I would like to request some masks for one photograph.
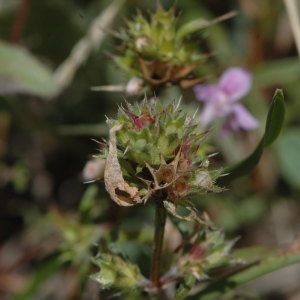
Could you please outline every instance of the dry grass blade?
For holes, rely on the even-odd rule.
[[[117,0],[112,2],[112,4],[93,21],[87,33],[73,48],[70,54],[66,60],[60,65],[54,73],[54,78],[57,83],[59,87],[59,93],[71,82],[76,71],[80,66],[88,57],[91,52],[99,47],[107,33],[104,29],[106,29],[110,27],[115,17],[125,2],[125,0]]]
[[[294,38],[298,53],[299,58],[300,56],[300,19],[299,12],[300,8],[299,5],[299,1],[293,0],[284,0],[287,12],[291,25],[292,30],[293,32]]]

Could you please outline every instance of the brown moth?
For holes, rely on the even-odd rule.
[[[109,134],[109,150],[105,165],[104,176],[105,185],[106,189],[113,201],[115,201],[118,205],[123,206],[131,206],[138,203],[142,201],[140,197],[138,189],[136,187],[132,187],[125,181],[123,177],[121,168],[118,160],[117,153],[117,145],[116,132],[122,128],[122,125],[115,125],[110,129]]]

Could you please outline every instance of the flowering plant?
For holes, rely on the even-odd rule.
[[[1,225],[0,236],[0,299],[120,299],[124,300],[237,299],[272,298],[273,292],[283,297],[299,293],[298,278],[291,273],[295,268],[268,277],[268,284],[262,286],[258,280],[249,288],[240,288],[246,283],[261,276],[292,264],[300,263],[300,244],[297,236],[300,177],[298,158],[300,146],[298,119],[299,63],[285,23],[287,16],[280,1],[263,1],[264,5],[240,1],[234,6],[239,10],[211,20],[211,16],[232,7],[231,1],[223,1],[221,7],[209,1],[176,1],[176,8],[163,9],[171,1],[161,0],[162,4],[151,1],[64,1],[33,1],[21,0],[1,5],[1,30],[12,34],[8,42],[0,42],[0,172]],[[272,97],[274,85],[282,86],[288,96],[288,118],[284,120],[283,92],[277,89]],[[90,93],[89,86],[97,82],[109,84],[98,89],[115,93]],[[130,15],[120,30],[110,29],[123,21],[121,15]],[[86,163],[83,171],[78,173],[89,154],[93,154]],[[52,72],[44,63],[58,67]],[[286,128],[278,139],[284,121]],[[139,10],[136,15],[132,13],[138,4]],[[101,45],[108,47],[104,56]],[[66,26],[52,26],[52,21]],[[43,64],[34,56],[43,57]],[[235,15],[234,19],[219,23]]]
[[[112,200],[120,206],[129,207],[138,204],[154,205],[155,213],[154,240],[149,278],[142,274],[139,267],[116,253],[102,251],[94,262],[101,270],[92,276],[103,289],[113,288],[137,297],[133,290],[147,293],[151,299],[169,298],[183,299],[189,295],[193,287],[213,278],[215,269],[225,269],[230,273],[239,275],[239,271],[263,257],[252,260],[249,255],[242,259],[234,253],[233,248],[237,239],[227,240],[223,231],[215,227],[205,212],[199,213],[197,201],[202,194],[220,192],[224,190],[223,183],[252,169],[260,158],[263,148],[271,144],[279,133],[283,121],[282,91],[276,92],[267,120],[264,136],[253,153],[242,162],[230,168],[211,168],[210,161],[215,154],[214,148],[207,143],[208,125],[220,118],[224,120],[221,135],[225,135],[231,131],[238,132],[254,129],[258,126],[258,121],[238,101],[250,91],[252,78],[251,73],[245,69],[237,67],[227,69],[216,84],[199,84],[203,79],[191,77],[193,71],[203,63],[206,56],[198,52],[197,43],[186,38],[198,29],[208,26],[215,22],[206,22],[204,26],[196,22],[177,28],[173,9],[166,11],[159,7],[148,21],[139,13],[135,19],[127,23],[127,30],[121,32],[118,36],[124,42],[121,46],[124,55],[115,56],[114,60],[130,78],[127,92],[140,92],[144,87],[156,94],[171,84],[176,84],[182,87],[194,86],[195,97],[204,104],[203,112],[191,114],[185,113],[183,103],[147,97],[140,103],[132,104],[128,103],[120,107],[116,119],[108,118],[109,140],[104,145],[98,158],[106,161],[104,169],[104,180],[106,189]],[[170,217],[176,223],[181,222],[190,223],[188,233],[182,236],[176,248],[169,252],[169,263],[163,267],[163,247],[165,228]],[[200,288],[202,294],[210,294],[210,285],[206,288]]]

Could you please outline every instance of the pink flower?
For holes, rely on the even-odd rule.
[[[252,77],[250,72],[240,67],[234,67],[226,70],[222,75],[218,83],[216,84],[201,84],[194,87],[196,98],[204,103],[204,108],[200,118],[200,121],[204,127],[208,126],[212,121],[219,118],[223,118],[225,121],[222,128],[222,135],[226,135],[230,132],[237,132],[255,129],[258,125],[258,121],[254,118],[242,104],[236,103],[249,92],[252,82]]]

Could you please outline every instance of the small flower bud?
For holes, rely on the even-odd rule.
[[[85,165],[82,174],[83,179],[87,182],[103,178],[104,171],[105,165],[105,159],[90,159]]]
[[[155,120],[152,115],[148,112],[146,112],[138,116],[131,113],[131,112],[124,110],[124,111],[132,120],[134,124],[136,130],[137,129],[142,129],[142,128],[150,125],[150,124],[155,122]]]
[[[131,95],[138,95],[140,93],[143,86],[144,81],[140,78],[136,77],[130,79],[125,88],[125,90],[126,94]]]
[[[199,259],[203,257],[206,253],[206,251],[203,245],[194,245],[190,251],[190,256],[194,259]]]
[[[137,50],[139,50],[139,51],[143,49],[141,48],[148,46],[149,44],[149,42],[147,36],[141,36],[137,38],[135,42],[135,47],[136,45]]]

